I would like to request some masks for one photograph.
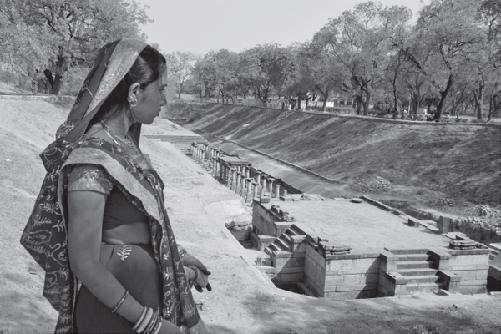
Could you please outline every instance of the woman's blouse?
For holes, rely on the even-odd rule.
[[[131,203],[118,188],[114,186],[110,178],[101,167],[94,165],[76,165],[70,170],[68,176],[68,191],[93,191],[106,195],[106,201],[104,210],[103,225],[103,230],[107,230],[112,229],[120,225],[124,225],[136,223],[147,222],[147,216]]]

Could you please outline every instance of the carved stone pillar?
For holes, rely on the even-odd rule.
[[[269,190],[270,198],[272,198],[273,192],[274,188],[273,190],[274,183],[276,180],[276,179],[270,176],[271,177],[268,177]]]

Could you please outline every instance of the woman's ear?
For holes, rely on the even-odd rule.
[[[141,92],[139,83],[134,83],[130,85],[128,95],[128,101],[130,106],[132,107],[136,105],[140,99],[140,92]]]

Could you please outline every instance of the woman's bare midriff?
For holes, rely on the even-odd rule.
[[[117,226],[111,229],[103,230],[102,240],[106,243],[113,244],[150,244],[149,229],[147,223],[141,222],[129,224]]]

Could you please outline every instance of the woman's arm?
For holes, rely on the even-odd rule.
[[[113,308],[122,297],[125,289],[109,270],[99,261],[102,232],[102,227],[106,195],[95,191],[68,191],[68,242],[70,266],[74,274],[89,290],[95,296],[108,307]],[[136,301],[133,296],[128,296],[118,311],[120,315],[132,323],[138,320],[143,310],[143,305]],[[161,330],[162,333],[178,333],[178,327],[164,320]]]
[[[99,260],[102,234],[102,225],[106,195],[93,191],[68,191],[68,242],[70,266],[73,272],[77,277],[102,303],[111,308],[119,301],[124,293],[124,288],[116,278],[105,267]],[[141,305],[130,296],[128,296],[118,313],[131,322],[135,322],[139,317],[143,309]]]

